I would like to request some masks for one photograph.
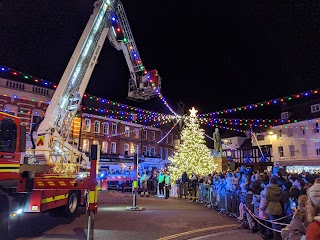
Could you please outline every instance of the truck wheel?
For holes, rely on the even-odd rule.
[[[0,233],[1,239],[9,239],[9,201],[6,195],[0,193],[0,203],[1,201],[0,208]]]
[[[75,215],[77,212],[79,204],[79,197],[77,192],[73,191],[72,190],[69,194],[68,198],[68,202],[65,208],[65,214],[70,217]]]

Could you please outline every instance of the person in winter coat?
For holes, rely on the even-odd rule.
[[[266,187],[266,203],[264,207],[263,207],[265,211],[268,215],[270,220],[275,220],[272,224],[272,229],[274,229],[273,234],[274,240],[281,240],[281,236],[280,231],[282,227],[282,225],[276,223],[277,219],[282,217],[283,211],[281,204],[282,194],[282,188],[278,186],[277,179],[276,177],[271,177],[269,183]]]
[[[296,209],[293,217],[290,223],[290,225],[285,228],[284,227],[281,231],[282,240],[300,240],[302,236],[306,235],[306,228],[310,222],[308,222],[307,217],[307,204],[310,198],[306,195],[300,195],[298,199],[298,205]]]
[[[307,208],[307,218],[313,222],[307,226],[306,233],[306,240],[319,240],[320,238],[320,178],[317,178],[312,186],[308,189],[307,193],[310,199],[311,205],[311,206]]]
[[[290,205],[290,200],[289,202],[290,196],[290,190],[292,186],[292,183],[288,181],[287,181],[283,183],[282,188],[282,196],[281,203],[283,207],[283,215],[286,216],[291,214],[287,214],[291,211],[289,211]],[[285,223],[289,224],[292,218],[291,216],[284,219],[286,220]]]
[[[271,239],[272,233],[269,229],[262,225],[268,225],[266,220],[270,219],[269,218],[267,213],[265,213],[264,207],[266,203],[266,189],[264,188],[260,193],[259,211],[259,212],[258,216],[261,223],[262,224],[258,224],[259,232],[264,238],[265,239]]]

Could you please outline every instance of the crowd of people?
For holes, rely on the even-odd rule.
[[[241,167],[234,171],[227,171],[223,173],[218,173],[214,172],[205,176],[198,176],[193,172],[189,178],[184,172],[178,182],[180,187],[178,191],[181,196],[187,198],[191,201],[200,198],[196,194],[201,185],[208,185],[213,189],[213,193],[219,195],[214,197],[215,201],[220,201],[222,197],[228,193],[235,193],[240,197],[237,220],[240,222],[245,222],[252,231],[260,235],[263,239],[286,240],[298,240],[302,239],[313,240],[320,240],[320,174],[304,172],[300,173],[287,173],[284,169],[276,164],[271,171],[254,171],[250,168]]]
[[[210,173],[205,176],[199,176],[194,172],[190,175],[183,171],[181,176],[175,183],[171,183],[170,173],[163,170],[152,169],[152,171],[144,170],[139,173],[139,190],[142,197],[153,193],[162,195],[169,199],[170,188],[173,185],[177,186],[177,191],[174,195],[180,198],[185,198],[196,202],[199,198],[199,190],[202,185],[209,186],[217,196],[214,196],[215,201],[221,201],[223,196],[231,193],[239,196],[239,203],[237,203],[237,220],[248,225],[249,229],[258,234],[264,239],[283,240],[298,240],[302,239],[313,240],[320,240],[320,174],[306,172],[296,173],[289,173],[284,170],[286,169],[275,164],[271,171],[257,171],[243,166],[233,171],[219,172],[214,172]]]

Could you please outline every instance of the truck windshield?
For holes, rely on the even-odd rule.
[[[16,151],[17,133],[17,125],[10,119],[5,119],[0,121],[0,152],[8,152],[13,153]]]

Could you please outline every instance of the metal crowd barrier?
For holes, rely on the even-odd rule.
[[[236,217],[239,216],[239,207],[241,199],[241,193],[237,191],[234,191],[226,190],[225,186],[221,185],[220,185],[199,184],[198,191],[198,198],[196,202],[198,202],[203,203],[207,208],[211,207],[217,210],[219,210],[219,214],[222,213],[232,216]]]

